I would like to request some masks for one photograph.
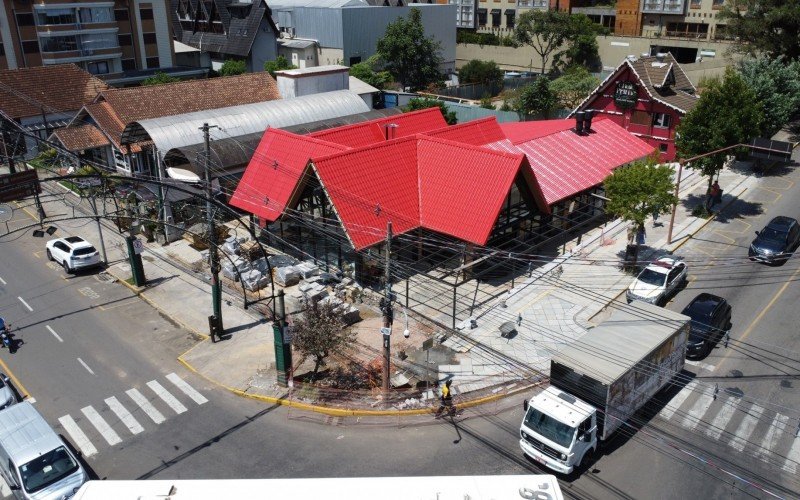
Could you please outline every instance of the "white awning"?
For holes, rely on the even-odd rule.
[[[195,183],[199,183],[202,179],[195,173],[190,170],[172,167],[166,169],[168,176],[173,179],[185,182]]]

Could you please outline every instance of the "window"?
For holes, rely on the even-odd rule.
[[[39,25],[51,25],[74,24],[76,23],[76,18],[74,9],[49,9],[49,10],[37,12],[37,20]]]
[[[33,26],[35,25],[33,13],[16,13],[17,23],[18,26]]]
[[[632,113],[630,122],[633,124],[649,126],[651,122],[651,118],[649,113],[642,111],[637,110]]]
[[[153,44],[157,43],[157,38],[155,33],[144,33],[143,35],[143,39],[145,44]]]
[[[81,23],[104,23],[111,22],[112,16],[112,9],[103,7],[93,7],[91,8],[82,8],[79,10]]]
[[[118,47],[118,37],[112,33],[102,33],[100,34],[85,35],[81,37],[81,48],[89,50],[101,49]]]
[[[136,70],[136,63],[135,59],[124,59],[120,62],[122,62],[122,69],[123,71],[127,71]]]
[[[668,144],[664,143],[660,143],[659,145],[659,149],[661,153],[667,153],[668,151]]]
[[[4,48],[3,44],[1,42],[0,45],[0,57],[4,56],[5,55]]]
[[[144,8],[140,9],[140,18],[143,20],[152,20],[153,18],[153,10],[149,8]]]
[[[118,40],[118,44],[121,46],[132,46],[133,44],[133,40],[132,35],[128,34],[119,34],[118,36],[117,34]]]
[[[93,62],[87,63],[87,71],[93,75],[104,74],[109,74],[109,64],[105,61],[100,61],[98,62]]]
[[[23,41],[22,44],[23,52],[26,54],[35,53],[39,53],[39,45],[38,41],[34,40],[32,41]]]
[[[160,66],[159,61],[159,57],[148,57],[150,58],[146,58],[146,62],[147,68],[159,68]]]
[[[116,21],[125,21],[129,20],[129,14],[127,9],[117,9],[119,10],[114,10],[114,17]]]
[[[76,36],[58,36],[56,37],[41,37],[42,48],[42,52],[56,52],[73,51],[78,50],[78,44]]]
[[[664,113],[653,113],[653,119],[652,124],[654,127],[665,128],[669,128],[671,124],[671,115]]]

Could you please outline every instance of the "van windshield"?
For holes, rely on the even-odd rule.
[[[525,425],[542,436],[566,448],[570,447],[576,429],[566,424],[562,423],[532,407],[530,407],[524,421]]]
[[[72,457],[67,451],[63,445],[19,467],[24,489],[28,492],[32,493],[42,489],[70,475],[78,470],[78,465]]]

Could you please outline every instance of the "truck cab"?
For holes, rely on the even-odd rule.
[[[583,462],[584,457],[591,454],[598,446],[597,423],[597,413],[594,407],[557,388],[551,386],[524,403],[525,413],[520,429],[520,445],[523,452],[534,460],[557,472],[569,474]]]

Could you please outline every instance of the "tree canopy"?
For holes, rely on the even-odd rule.
[[[243,74],[247,71],[246,64],[244,60],[239,60],[229,59],[224,62],[219,71],[220,76],[233,76]]]
[[[638,227],[642,227],[647,217],[655,213],[659,214],[666,214],[671,210],[671,206],[678,201],[674,193],[674,186],[672,178],[674,172],[673,168],[667,165],[659,165],[652,159],[636,161],[631,164],[617,169],[604,181],[605,195],[609,200],[606,204],[605,211],[632,223]]]
[[[293,346],[304,356],[314,358],[315,365],[311,378],[312,383],[316,378],[317,374],[325,359],[330,353],[338,353],[351,344],[355,338],[355,332],[346,329],[341,314],[337,312],[335,306],[329,302],[314,302],[303,312],[302,316],[294,320],[292,327],[293,336],[292,341]]]
[[[676,130],[676,146],[680,157],[686,159],[740,143],[745,143],[760,135],[764,121],[764,110],[755,93],[732,67],[727,67],[723,80],[717,79],[710,80],[694,108],[682,118]],[[700,171],[704,176],[708,176],[708,187],[710,191],[713,177],[724,165],[725,159],[732,152],[725,152],[689,162],[689,166]]]
[[[597,40],[598,35],[607,33],[607,29],[600,26],[583,14],[573,14],[568,17],[564,42],[568,47],[556,53],[553,60],[554,66],[565,67],[577,65],[593,68],[600,66],[599,47]]]
[[[753,91],[765,111],[764,122],[764,135],[770,137],[787,123],[792,116],[800,112],[800,61],[786,62],[781,56],[773,60],[763,56],[755,59],[750,58],[740,61],[738,69],[744,80]]]
[[[384,36],[377,41],[376,52],[385,63],[385,68],[404,89],[407,87],[414,91],[442,81],[442,77],[439,71],[439,67],[442,61],[441,54],[441,43],[425,35],[424,28],[422,24],[420,9],[412,8],[407,19],[402,16],[387,26]]]
[[[518,113],[524,116],[529,115],[539,114],[543,115],[546,120],[549,116],[549,113],[557,106],[558,102],[557,96],[552,90],[550,86],[550,80],[545,76],[540,76],[534,82],[529,84],[522,88],[515,101],[515,108]]]
[[[176,77],[171,76],[161,71],[156,71],[155,75],[143,80],[140,84],[144,86],[157,85],[178,82],[181,80]]]
[[[742,53],[753,55],[764,54],[773,59],[782,56],[791,61],[800,60],[800,0],[738,0],[730,2],[724,2],[717,18],[726,26],[725,33],[734,37],[736,50]]]
[[[406,112],[415,111],[435,107],[439,107],[446,121],[449,125],[453,125],[457,123],[456,113],[448,109],[444,102],[436,99],[425,97],[420,98],[414,98],[410,100],[408,105],[402,109]]]
[[[350,66],[349,75],[354,77],[380,90],[384,90],[392,80],[392,78],[388,71],[381,70],[381,62],[378,55],[373,55],[365,61]]]
[[[276,71],[292,69],[298,68],[292,64],[283,56],[279,55],[275,60],[271,61],[266,61],[264,64],[264,70],[270,73],[270,74],[274,79]]]
[[[574,109],[600,84],[600,80],[589,72],[586,68],[579,66],[571,66],[565,70],[563,74],[551,82],[550,88],[556,95],[558,100],[559,106],[568,109]]]
[[[463,84],[468,83],[477,83],[487,85],[493,85],[499,88],[503,82],[503,72],[499,67],[495,61],[485,61],[473,59],[461,68],[458,73],[459,77],[459,83]]]
[[[523,13],[515,23],[513,39],[519,44],[531,46],[535,53],[539,55],[542,61],[541,73],[545,74],[551,54],[556,50],[560,48],[571,32],[570,14],[557,10],[530,10]]]

